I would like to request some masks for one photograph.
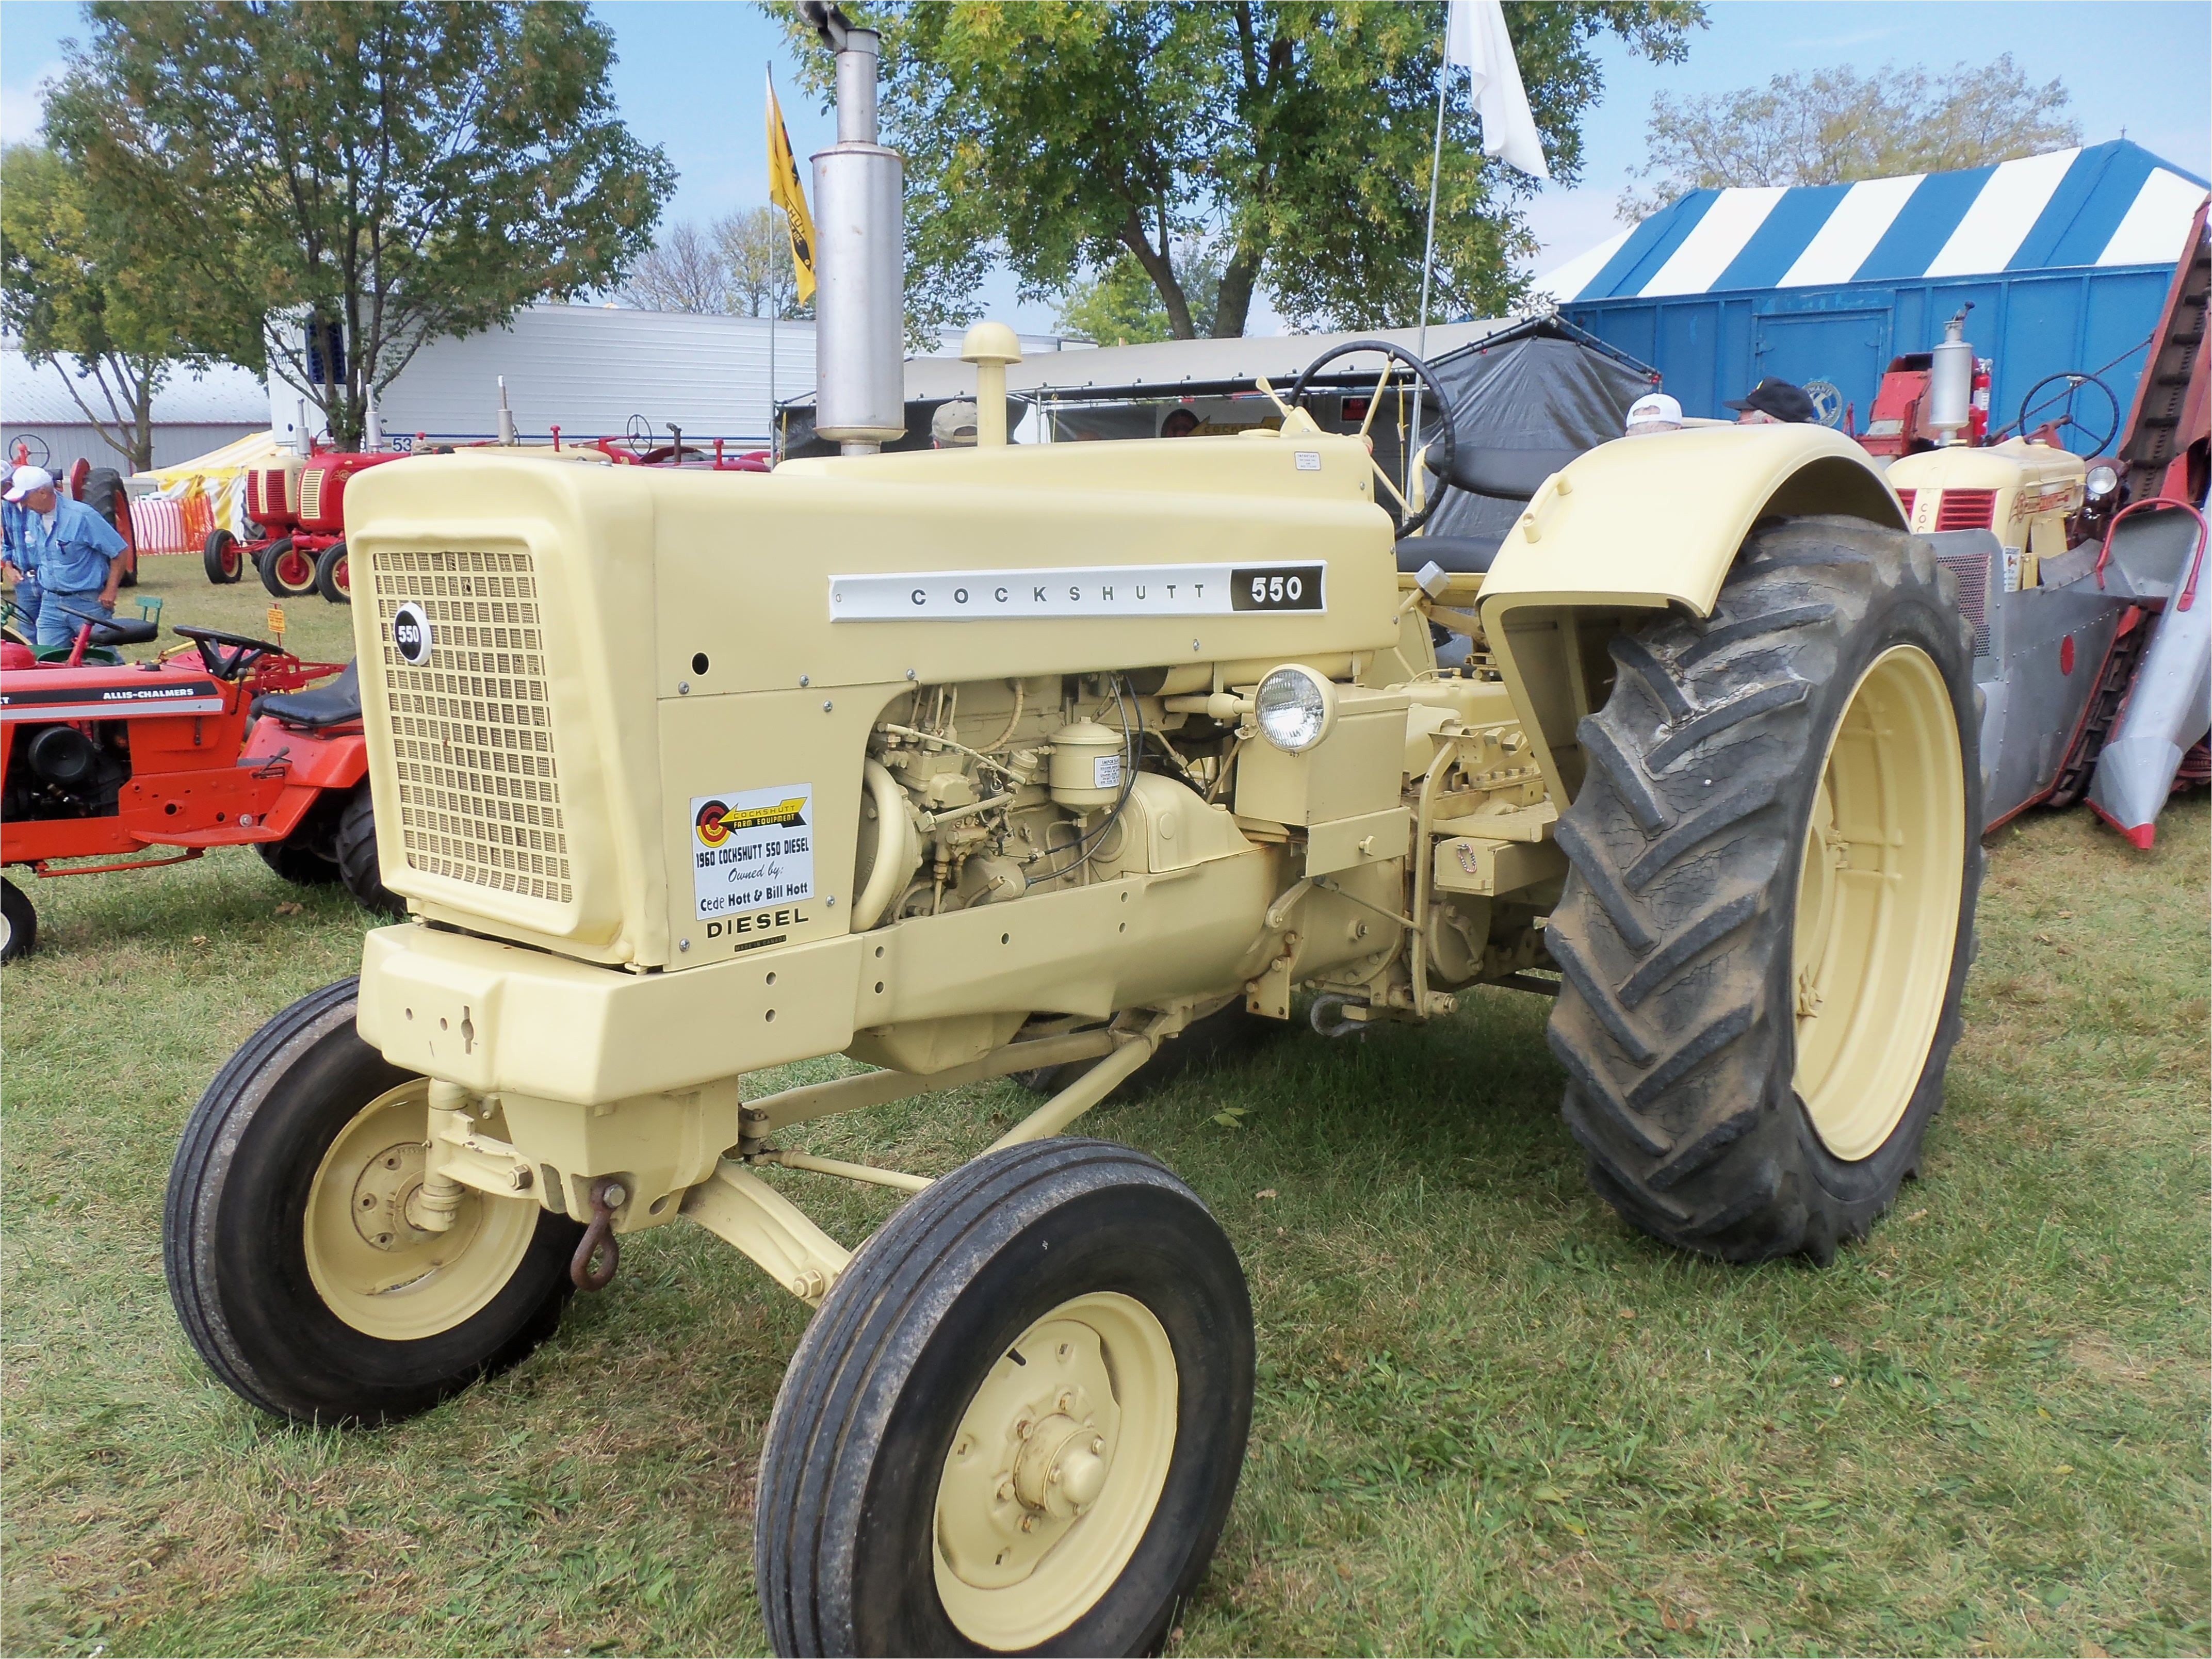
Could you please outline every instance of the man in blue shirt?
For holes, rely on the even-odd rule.
[[[60,497],[51,476],[40,468],[18,467],[3,500],[24,509],[19,529],[22,550],[35,570],[41,592],[36,642],[41,650],[71,645],[88,611],[112,614],[121,580],[125,542],[115,527],[82,503]]]
[[[0,500],[0,570],[15,580],[14,598],[18,625],[25,637],[34,641],[41,599],[34,557],[25,545],[24,527],[28,514],[19,502]],[[50,483],[52,478],[41,469],[17,469],[33,471]],[[9,486],[12,490],[14,481],[11,475]]]

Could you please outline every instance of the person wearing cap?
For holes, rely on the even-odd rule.
[[[1178,438],[1194,434],[1202,422],[1194,410],[1186,407],[1172,410],[1163,421],[1158,434],[1163,438]]]
[[[932,419],[933,447],[939,449],[976,447],[979,420],[978,405],[973,401],[962,399],[947,402],[939,406]]]
[[[35,642],[41,650],[69,646],[88,612],[112,613],[122,576],[125,543],[114,526],[83,503],[59,496],[52,476],[42,468],[17,467],[3,500],[23,509],[19,524],[20,548],[37,574],[40,595]]]
[[[36,560],[26,544],[25,523],[30,514],[21,503],[10,499],[0,499],[0,571],[14,582],[13,599],[19,624],[24,637],[35,642],[41,596],[36,572]],[[21,470],[46,474],[40,469],[25,468]],[[11,491],[15,483],[11,476],[8,487]]]
[[[1627,412],[1625,431],[1626,436],[1633,437],[1681,429],[1684,424],[1683,412],[1678,400],[1668,394],[1654,392],[1638,398]]]
[[[1818,423],[1818,416],[1812,398],[1796,385],[1770,376],[1763,380],[1743,398],[1728,401],[1725,406],[1738,412],[1737,424],[1786,423]]]

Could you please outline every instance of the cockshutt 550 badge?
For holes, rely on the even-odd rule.
[[[749,791],[733,791],[691,799],[696,914],[704,919],[813,897],[812,790],[810,783]]]
[[[433,645],[433,630],[428,616],[419,604],[411,601],[401,604],[394,615],[392,625],[394,647],[404,661],[413,666],[422,666],[428,662]]]

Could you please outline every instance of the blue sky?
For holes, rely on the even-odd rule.
[[[1938,71],[1962,60],[1979,64],[2008,51],[2034,81],[2062,80],[2087,143],[2125,136],[2197,176],[2212,176],[2212,4],[2196,0],[1713,0],[1685,64],[1660,68],[1634,58],[1616,43],[1604,46],[1605,94],[1585,116],[1587,167],[1579,189],[1547,188],[1531,216],[1546,248],[1535,268],[1559,264],[1618,230],[1613,204],[1643,155],[1644,125],[1655,92],[1686,96],[1757,84],[1787,70],[1917,64]],[[681,178],[668,217],[704,219],[765,200],[764,70],[773,64],[794,148],[802,158],[832,138],[830,122],[799,94],[781,29],[767,8],[738,0],[600,0],[594,10],[614,28],[620,60],[615,73],[617,97],[635,132],[665,149]],[[0,137],[13,143],[36,134],[39,82],[60,63],[60,40],[80,30],[76,7],[57,0],[7,0],[0,5]],[[1050,306],[1017,306],[1011,279],[1000,278],[986,290],[990,310],[1027,329],[1050,326]]]

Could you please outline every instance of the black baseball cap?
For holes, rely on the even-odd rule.
[[[1757,410],[1784,422],[1818,423],[1818,416],[1813,399],[1798,386],[1777,378],[1765,378],[1742,399],[1727,401],[1725,407],[1739,411]]]

